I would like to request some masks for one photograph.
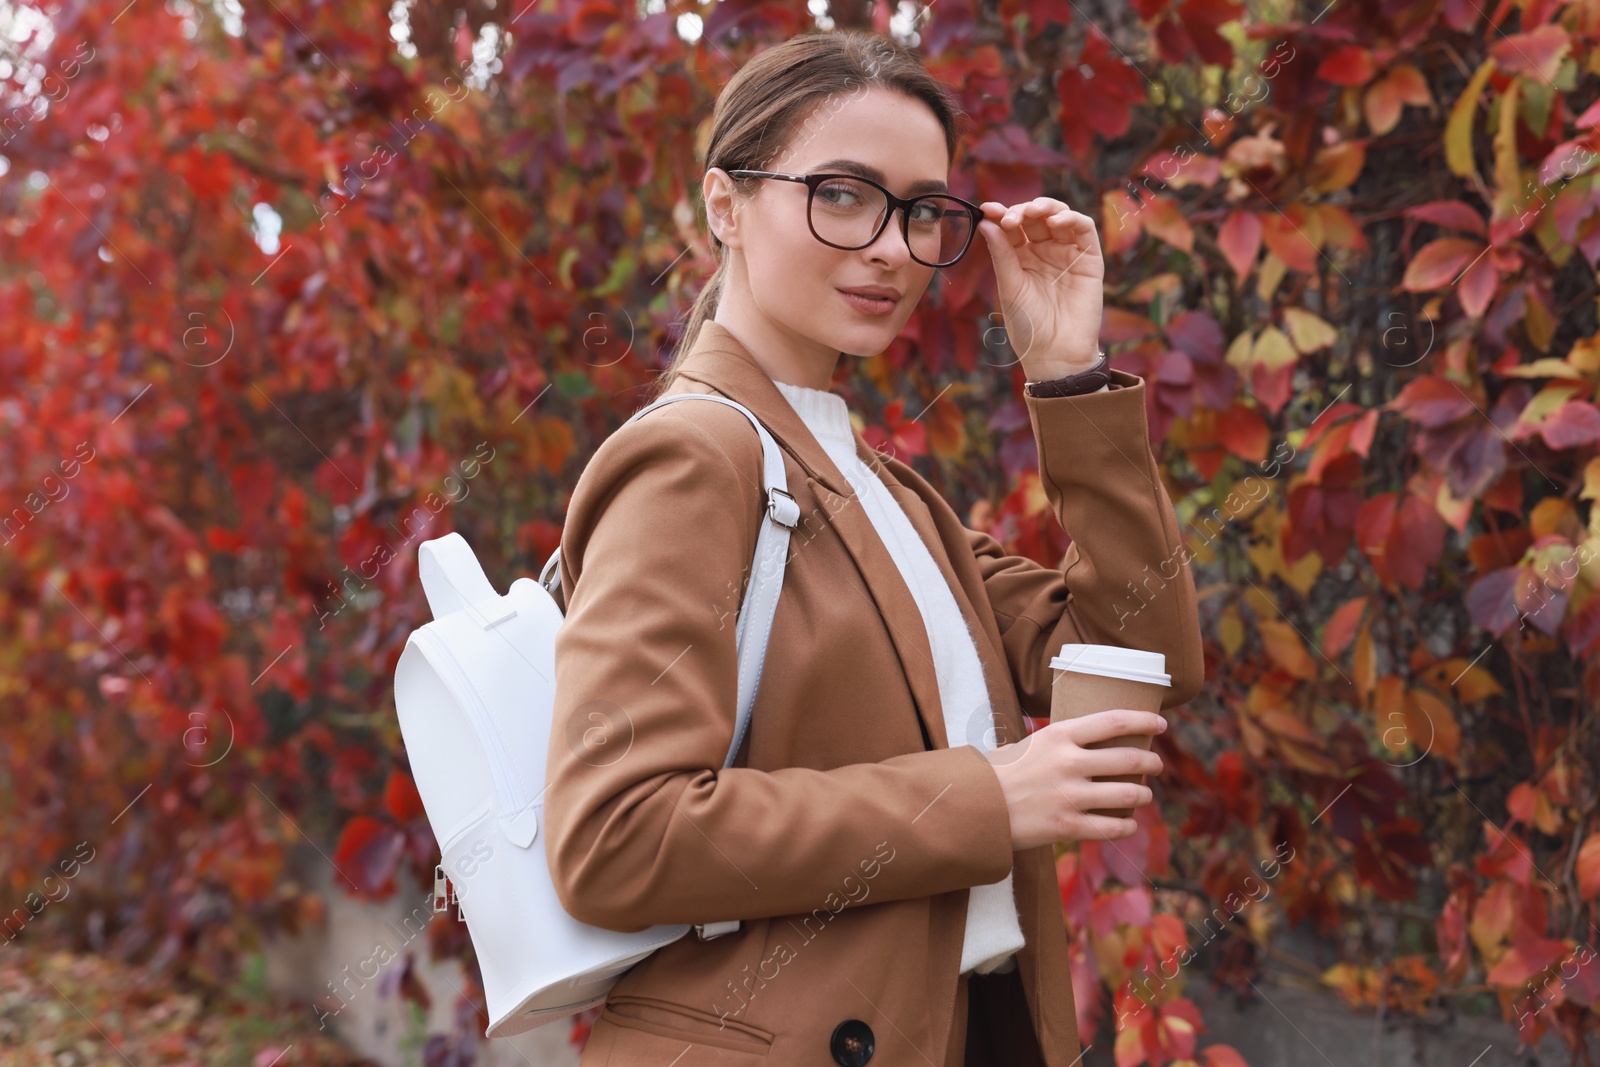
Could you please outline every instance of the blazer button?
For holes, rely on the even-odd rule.
[[[847,1019],[839,1024],[833,1032],[830,1043],[830,1050],[835,1061],[842,1067],[864,1067],[872,1057],[874,1050],[874,1035],[869,1025],[858,1019]]]

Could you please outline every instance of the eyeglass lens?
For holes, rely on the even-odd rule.
[[[810,224],[817,235],[830,243],[848,248],[861,248],[870,243],[887,209],[887,201],[881,190],[867,183],[847,178],[830,179],[818,186],[810,201]],[[917,259],[935,265],[945,265],[960,255],[967,245],[973,223],[967,208],[956,198],[932,195],[917,200],[909,214],[907,230],[909,249]]]

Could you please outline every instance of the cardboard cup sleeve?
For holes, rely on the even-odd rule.
[[[1170,676],[1164,672],[1164,655],[1107,645],[1089,644],[1065,644],[1050,664],[1056,671],[1052,689],[1051,722],[1055,722],[1113,709],[1132,709],[1159,713],[1170,686]],[[1148,734],[1112,738],[1085,746],[1092,748],[1135,747],[1148,750],[1152,739]],[[1095,781],[1143,782],[1145,775],[1096,776]],[[1095,809],[1089,813],[1124,818],[1132,816],[1133,809]]]

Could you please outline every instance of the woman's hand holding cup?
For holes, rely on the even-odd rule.
[[[983,752],[994,767],[1009,811],[1013,851],[1071,840],[1119,840],[1133,835],[1138,829],[1130,810],[1153,801],[1152,789],[1136,781],[1094,781],[1099,776],[1159,775],[1164,768],[1160,757],[1146,747],[1088,747],[1115,739],[1154,737],[1167,729],[1166,720],[1156,712],[1117,708],[1051,722],[1019,741]]]

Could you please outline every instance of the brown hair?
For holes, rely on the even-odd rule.
[[[831,99],[875,87],[895,91],[928,104],[944,130],[951,161],[955,160],[964,113],[946,87],[923,66],[916,53],[890,36],[864,30],[850,29],[802,33],[756,54],[739,69],[717,97],[704,169],[765,169],[784,152],[802,126]],[[711,233],[718,265],[692,305],[682,338],[659,382],[658,396],[674,381],[679,363],[694,344],[703,323],[714,315],[723,285],[726,264],[721,241]],[[736,191],[749,189],[758,179],[732,179]]]

